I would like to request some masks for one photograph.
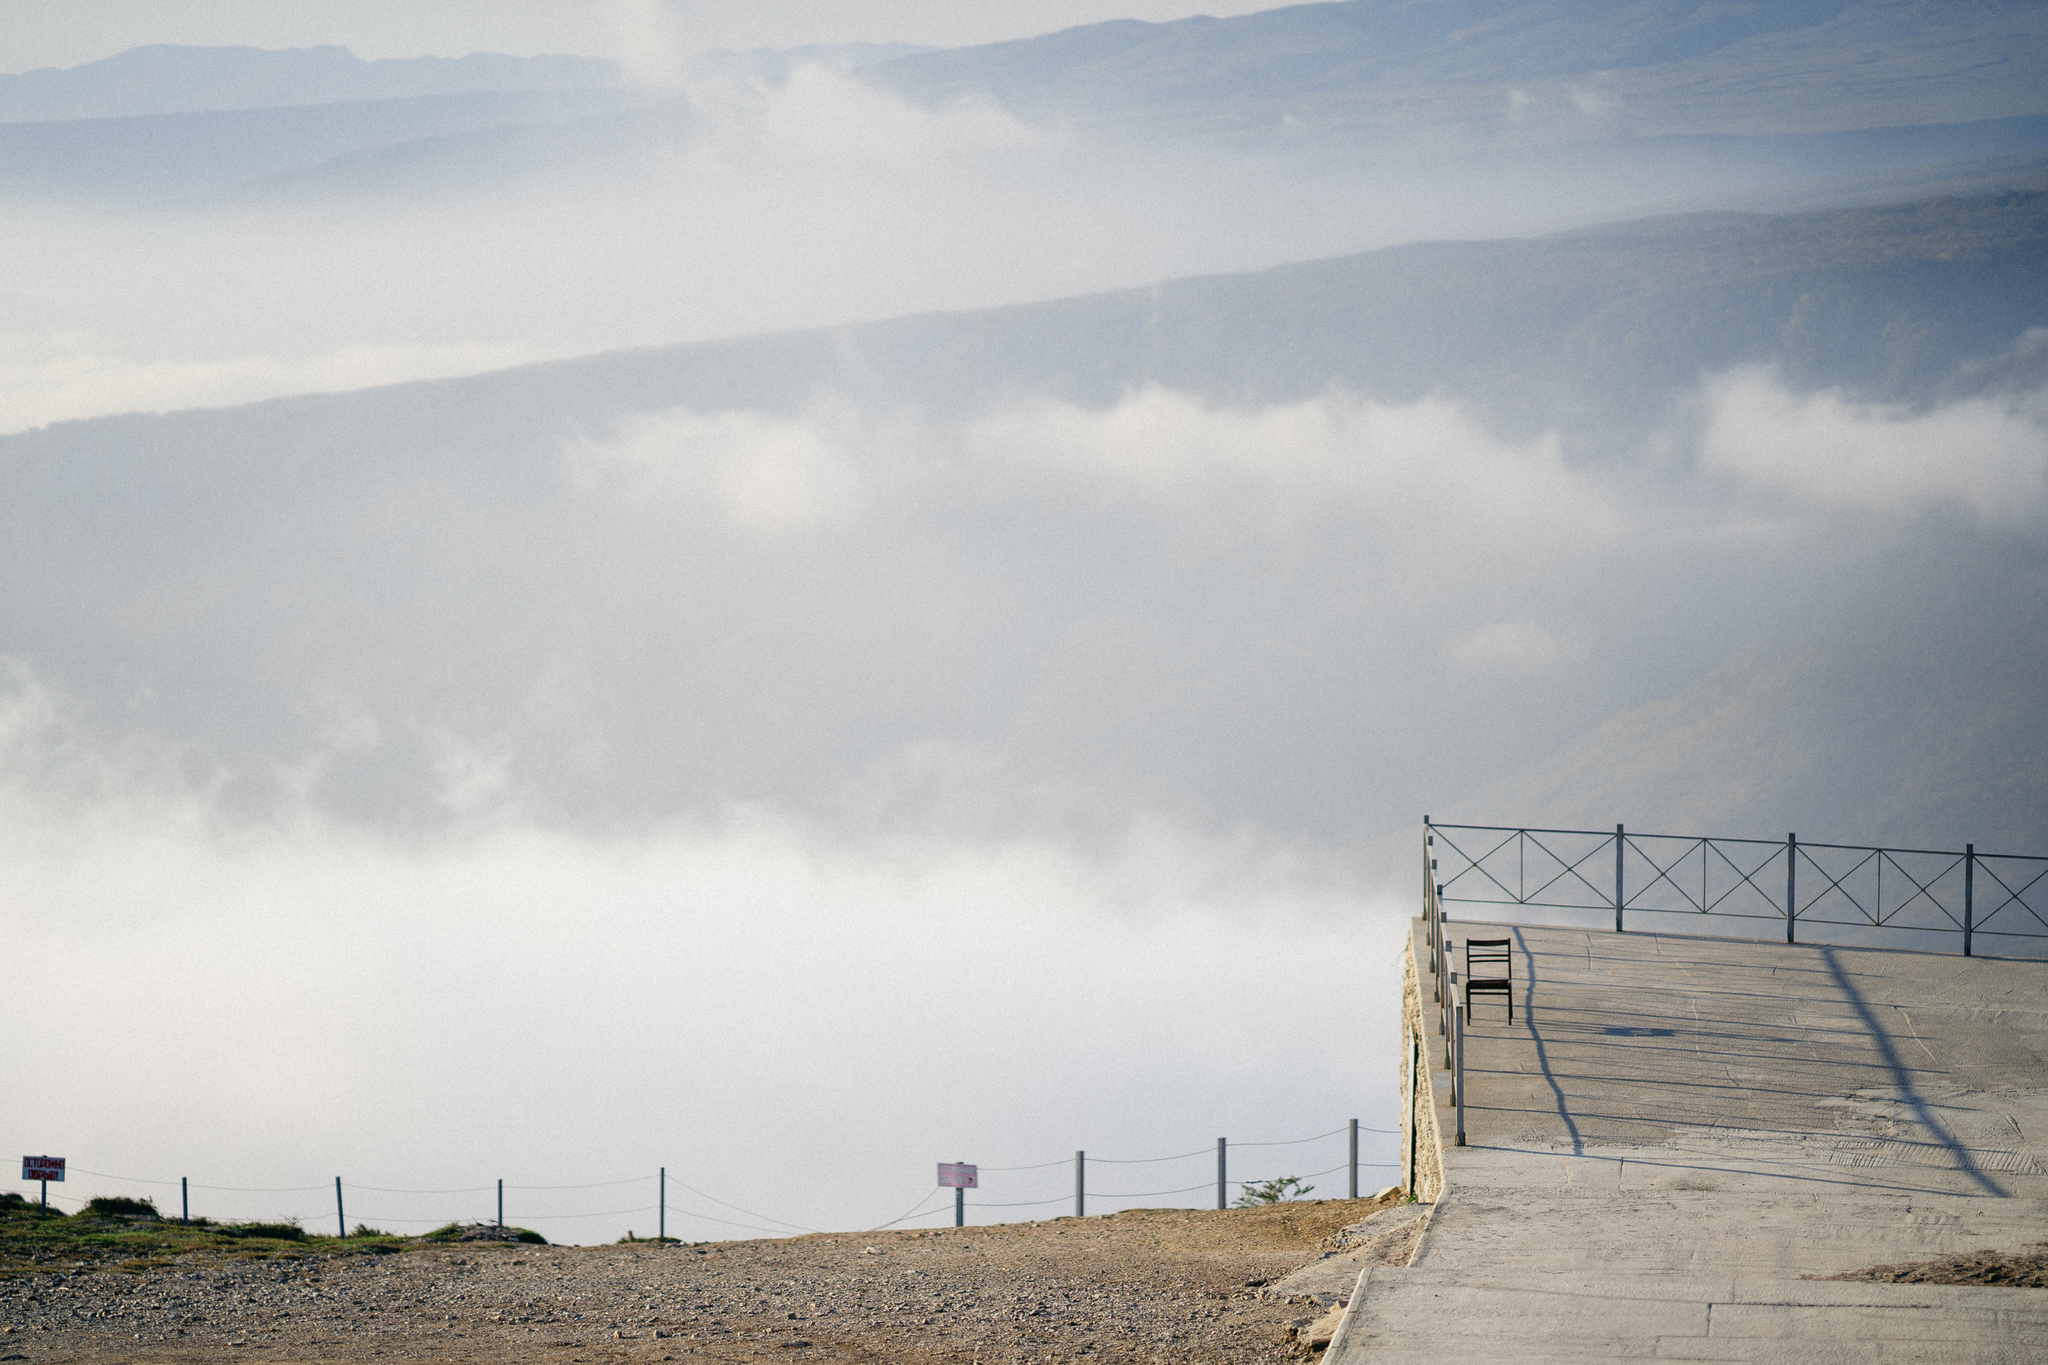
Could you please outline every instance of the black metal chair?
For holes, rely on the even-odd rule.
[[[1507,1006],[1509,1024],[1513,1023],[1512,939],[1468,939],[1465,943],[1465,990],[1468,1018],[1474,996],[1478,994],[1493,994],[1501,997]],[[1474,976],[1474,963],[1499,964],[1506,969],[1506,976]]]

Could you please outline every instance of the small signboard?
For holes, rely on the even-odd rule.
[[[24,1155],[22,1159],[22,1181],[64,1181],[66,1159],[62,1157]]]
[[[939,1163],[938,1168],[938,1185],[942,1188],[978,1188],[978,1167],[972,1164],[960,1163]]]

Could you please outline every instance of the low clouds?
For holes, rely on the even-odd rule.
[[[505,1178],[512,1187],[630,1179],[664,1165],[698,1189],[812,1228],[868,1227],[902,1213],[930,1184],[931,1161],[966,1154],[992,1166],[1054,1160],[1077,1147],[1141,1157],[1187,1150],[1223,1131],[1253,1141],[1326,1133],[1350,1118],[1393,1129],[1392,1064],[1324,1076],[1272,1065],[1275,1055],[1314,1055],[1326,1040],[1321,996],[1301,987],[1302,945],[1349,969],[1391,958],[1402,919],[1390,910],[1360,926],[1357,882],[1334,860],[1150,823],[1101,850],[1036,839],[849,838],[786,814],[739,806],[712,820],[665,820],[630,837],[579,836],[517,820],[426,842],[337,826],[314,815],[261,827],[223,825],[201,800],[137,790],[98,801],[87,820],[53,807],[9,765],[0,787],[13,982],[4,1012],[21,1055],[54,1060],[35,1069],[37,1141],[93,1172],[199,1186],[316,1187],[340,1172],[352,1185],[457,1190]],[[518,1220],[562,1241],[607,1241],[646,1223],[651,1191],[514,1193]],[[410,1232],[481,1213],[475,1198],[354,1193],[351,1213]],[[195,1211],[221,1217],[317,1216],[315,1193],[195,1191]],[[729,1210],[682,1197],[669,1229],[691,1239],[746,1235]],[[1391,996],[1364,1006],[1369,1037],[1396,1029]],[[988,1198],[1060,1197],[1014,1175]],[[1392,1138],[1368,1135],[1365,1160],[1394,1161]],[[90,1178],[75,1194],[151,1191]],[[52,718],[5,719],[15,741]],[[1240,1179],[1289,1173],[1246,1166]]]
[[[581,492],[655,511],[707,502],[716,505],[734,525],[764,531],[801,529],[852,516],[861,502],[863,473],[856,458],[871,441],[860,420],[848,411],[820,409],[799,420],[746,411],[697,412],[680,408],[625,418],[606,439],[576,439],[563,451],[565,460]]]
[[[1894,471],[1945,457],[1956,429],[2005,431],[1971,404],[1921,417],[1735,375],[1708,384],[1701,456],[1604,469],[1572,460],[1572,431],[1509,439],[1445,396],[1391,404],[1340,391],[1260,405],[1149,385],[1097,406],[1025,397],[947,419],[821,394],[796,409],[668,407],[466,456],[444,430],[336,481],[328,463],[234,450],[227,417],[189,435],[206,457],[245,453],[262,478],[222,482],[191,524],[159,515],[152,470],[54,446],[81,490],[16,526],[30,578],[11,583],[20,654],[0,707],[0,838],[14,923],[53,925],[22,948],[9,1022],[25,1053],[68,1059],[35,1082],[50,1103],[36,1146],[94,1153],[91,1170],[253,1185],[544,1183],[564,1151],[610,1179],[666,1165],[727,1198],[776,1184],[775,1215],[819,1227],[869,1226],[910,1206],[938,1157],[1023,1165],[1084,1147],[1133,1156],[1390,1122],[1392,1056],[1307,1084],[1282,1058],[1326,1050],[1326,1011],[1305,964],[1387,973],[1406,909],[1359,865],[1361,842],[1554,752],[1619,709],[1671,694],[1746,640],[1824,609],[1873,551],[1911,532],[1816,515],[1812,483],[1780,487],[1745,442],[1791,424],[1813,449],[1878,448]],[[528,1221],[568,1241],[615,1237],[645,1212],[581,1219],[589,1205],[551,1196]],[[166,581],[206,585],[186,627],[164,633],[134,605]],[[397,1200],[363,1213],[407,1229],[473,1211]],[[112,484],[128,485],[151,542],[101,520]],[[164,1131],[130,1136],[107,1096],[165,1116]],[[217,1045],[255,1010],[269,1026],[224,1066]],[[451,1146],[449,1114],[521,1114]],[[229,1215],[307,1214],[287,1198],[246,1197]],[[1382,992],[1359,1036],[1393,1037],[1393,994]],[[115,991],[79,992],[74,964],[85,955]],[[1058,1198],[1020,1176],[1006,1196]]]
[[[1699,447],[1702,466],[1758,491],[1804,506],[1906,517],[1936,507],[1958,508],[1993,526],[2034,526],[2048,510],[2048,405],[2037,392],[2016,400],[1988,397],[1951,402],[1925,410],[1854,400],[1834,390],[1802,394],[1788,391],[1769,370],[1750,368],[1724,374],[1706,385],[1707,419]]]

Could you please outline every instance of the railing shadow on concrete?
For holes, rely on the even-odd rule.
[[[1860,947],[1877,946],[2021,957],[2048,956],[2048,857],[1956,851],[1854,846],[1803,842],[1794,834],[1775,840],[1635,833],[1618,824],[1612,832],[1442,824],[1424,816],[1423,897],[1437,1001],[1449,1013],[1449,993],[1443,990],[1442,924],[1452,906],[1477,908],[1469,917],[1494,922],[1583,924],[1590,918],[1619,932],[1637,928]]]

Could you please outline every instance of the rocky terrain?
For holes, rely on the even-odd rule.
[[[0,1282],[0,1360],[41,1361],[529,1361],[802,1359],[903,1364],[1053,1361],[1242,1363],[1289,1361],[1328,1305],[1311,1296],[1262,1290],[1346,1242],[1342,1230],[1388,1204],[1385,1200],[1307,1201],[1230,1211],[1132,1210],[1110,1216],[936,1231],[815,1235],[776,1241],[559,1247],[479,1242],[374,1253],[261,1251],[12,1268]]]

